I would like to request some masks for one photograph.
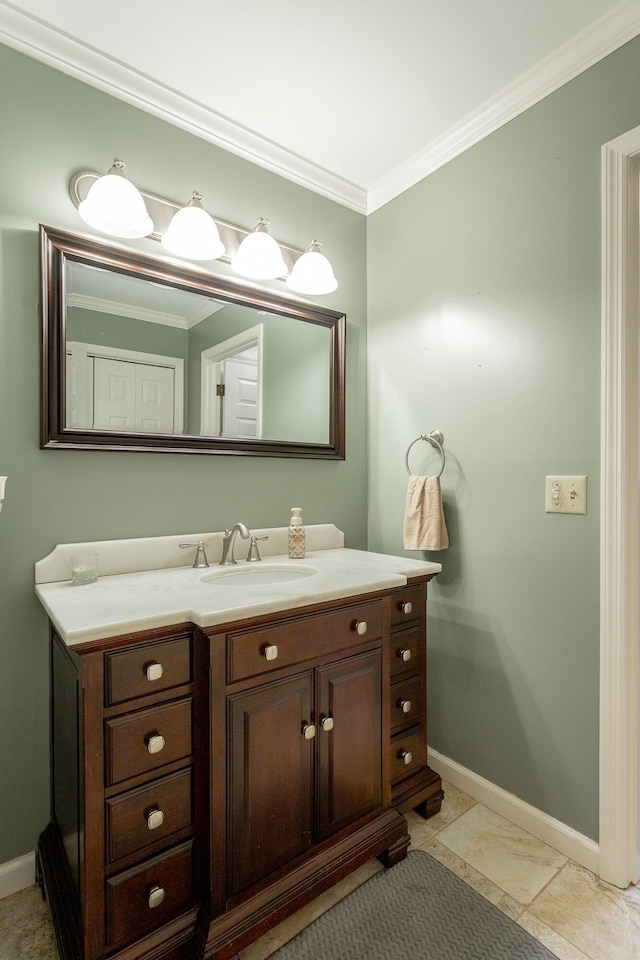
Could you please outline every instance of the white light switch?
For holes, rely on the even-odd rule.
[[[586,476],[546,476],[545,481],[545,512],[552,513],[586,514]]]

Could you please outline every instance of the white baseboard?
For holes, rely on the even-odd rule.
[[[429,747],[429,764],[443,779],[532,835],[598,875],[599,869],[599,845],[595,842],[501,788]]]
[[[35,852],[25,855],[0,865],[0,900],[34,884],[35,880]]]

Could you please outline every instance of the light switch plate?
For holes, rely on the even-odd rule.
[[[545,513],[564,513],[584,515],[587,511],[586,495],[587,477],[574,475],[554,475],[545,477]]]

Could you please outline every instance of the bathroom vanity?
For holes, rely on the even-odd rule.
[[[303,562],[283,557],[286,529],[268,530],[270,554],[260,563],[218,568],[220,534],[204,535],[211,566],[208,571],[186,567],[175,538],[91,545],[101,558],[101,576],[95,584],[72,588],[67,571],[70,544],[60,547],[36,566],[37,592],[51,620],[52,820],[38,842],[39,875],[50,904],[62,960],[186,960],[192,958],[228,959],[261,934],[373,856],[390,866],[405,856],[409,840],[403,812],[414,807],[426,817],[438,810],[443,796],[440,778],[428,767],[426,745],[426,601],[428,581],[442,569],[438,564],[343,549],[341,532],[325,525],[307,528],[308,554]]]

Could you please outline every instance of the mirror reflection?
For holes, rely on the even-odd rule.
[[[344,316],[327,310],[216,278],[94,241],[43,228],[44,341],[60,343],[59,369],[52,355],[43,356],[43,446],[99,445],[103,448],[176,449],[292,456],[342,456]]]
[[[168,288],[139,279],[71,261],[66,266],[66,426],[72,428],[236,438],[252,438],[325,444],[329,442],[329,388],[331,337],[327,328],[186,291]]]

